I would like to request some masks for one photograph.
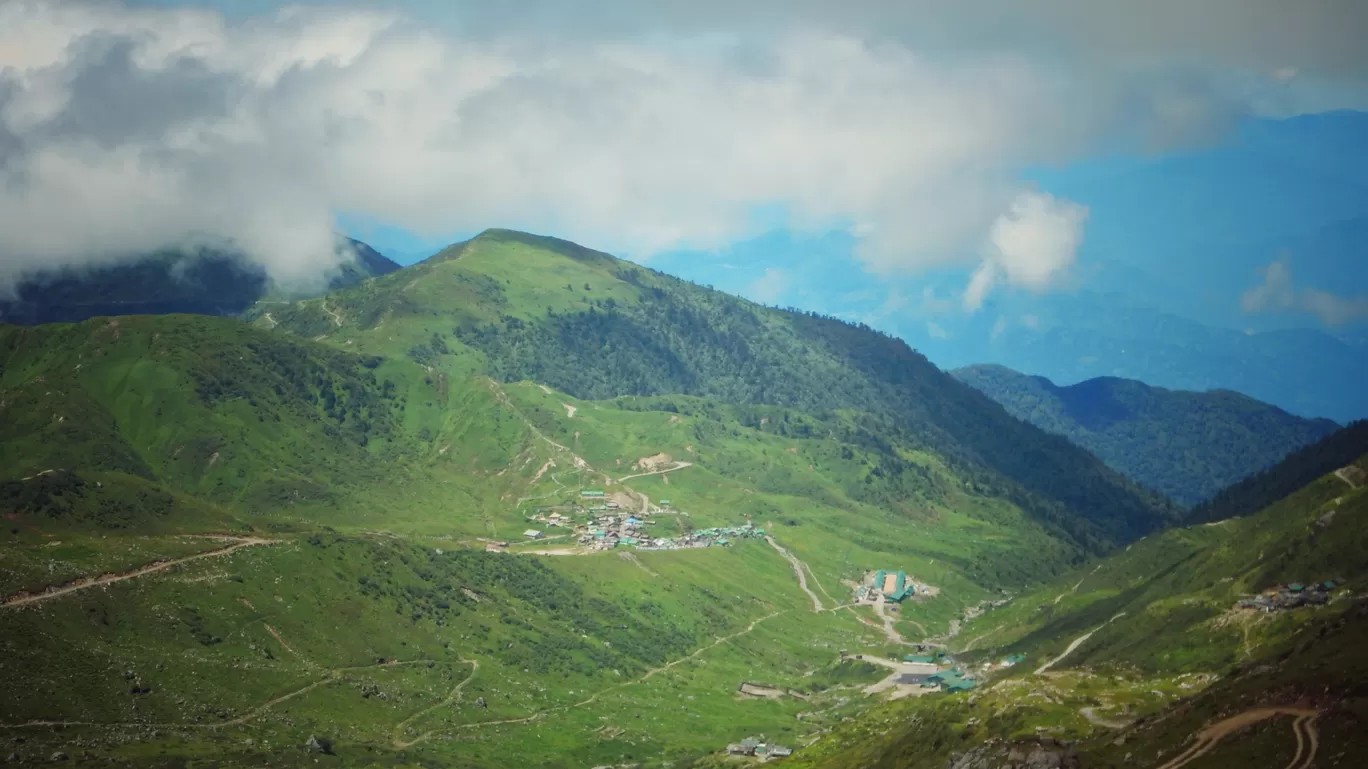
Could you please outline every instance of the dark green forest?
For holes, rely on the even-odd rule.
[[[1026,375],[1001,366],[981,365],[958,369],[951,374],[997,401],[1015,416],[1091,451],[1114,469],[1184,505],[1193,506],[1251,474],[1270,467],[1291,452],[1334,432],[1339,426],[1331,420],[1298,417],[1273,406],[1231,391],[1189,392],[1152,387],[1137,381],[1107,377],[1062,387],[1040,377]]]

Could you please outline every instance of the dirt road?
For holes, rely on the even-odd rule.
[[[421,717],[435,710],[449,706],[459,698],[464,687],[473,679],[479,668],[479,661],[462,659],[461,662],[471,665],[471,672],[455,686],[445,699],[425,709],[419,711],[395,726],[394,731],[394,744],[396,748],[401,749],[407,748],[426,738],[430,733],[420,735],[405,743],[400,736],[409,725]]]
[[[680,461],[667,468],[625,476],[618,479],[619,483],[637,478],[658,475],[662,475],[692,466],[691,462]]]
[[[213,537],[222,541],[230,541],[234,544],[215,550],[175,559],[153,563],[128,572],[84,579],[59,587],[51,587],[41,593],[33,594],[19,594],[6,599],[0,604],[0,608],[14,608],[46,602],[78,591],[133,579],[173,568],[197,560],[225,556],[247,547],[275,544],[276,540],[251,537],[224,537]]]
[[[937,672],[938,668],[933,664],[900,662],[884,658],[867,655],[863,655],[862,660],[890,669],[890,675],[880,681],[865,687],[863,691],[867,695],[874,695],[893,688],[920,689],[920,685],[902,685],[897,683],[897,679],[904,674],[931,674]]]
[[[817,595],[808,587],[805,570],[805,566],[802,561],[798,559],[777,543],[773,537],[766,535],[765,540],[789,562],[798,580],[800,588],[812,599],[814,613],[824,611],[823,604]]]
[[[1294,715],[1293,729],[1298,742],[1297,752],[1287,769],[1308,769],[1314,760],[1318,747],[1318,735],[1312,723],[1319,714],[1320,710],[1303,708],[1274,707],[1249,710],[1206,727],[1197,733],[1195,742],[1185,751],[1161,766],[1157,769],[1179,769],[1207,753],[1225,737],[1248,726],[1279,715]]]
[[[334,311],[327,306],[327,301],[322,299],[321,306],[325,313],[331,316],[336,326],[340,328],[343,324],[342,317],[340,311]]]
[[[1097,715],[1092,707],[1082,707],[1079,712],[1084,718],[1094,725],[1110,729],[1121,729],[1129,726],[1131,722],[1125,721],[1110,720]]]
[[[1094,634],[1125,614],[1124,612],[1116,615],[1102,625],[1077,638],[1058,656],[1042,665],[1034,671],[1034,675],[1040,675],[1046,672],[1055,665],[1067,657],[1086,641]]]

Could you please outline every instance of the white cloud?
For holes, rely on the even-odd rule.
[[[997,283],[1003,282],[1038,292],[1046,290],[1072,265],[1081,242],[1088,212],[1086,207],[1039,192],[1024,192],[1015,199],[1008,210],[995,221],[990,229],[988,254],[972,276],[963,296],[963,304],[967,310],[976,311]]]
[[[812,4],[803,23],[758,33],[739,23],[731,36],[687,25],[674,37],[545,36],[510,25],[503,34],[487,33],[473,5],[470,32],[442,35],[386,13],[316,7],[234,22],[212,12],[14,0],[0,4],[0,281],[32,268],[115,258],[197,238],[234,238],[278,278],[303,278],[330,261],[333,215],[349,212],[416,231],[420,238],[499,225],[541,230],[642,257],[669,247],[710,248],[752,234],[750,214],[758,204],[785,203],[800,227],[848,226],[862,236],[858,254],[866,267],[881,274],[971,262],[989,229],[998,249],[976,276],[983,295],[1001,280],[1038,289],[1068,260],[1073,207],[1021,191],[1012,174],[1022,164],[1070,158],[1126,126],[1142,126],[1141,138],[1186,136],[1228,107],[1185,78],[1069,76],[1004,44],[955,58],[924,42],[849,26]]]
[[[926,330],[929,337],[939,340],[946,340],[950,338],[950,334],[940,325],[929,320],[926,324]]]
[[[1353,297],[1344,297],[1318,289],[1296,287],[1286,261],[1273,261],[1262,270],[1263,279],[1260,284],[1247,290],[1241,297],[1241,306],[1246,313],[1275,312],[1292,312],[1312,314],[1327,326],[1338,326],[1356,320],[1368,318],[1368,295]]]
[[[788,291],[792,280],[786,271],[776,268],[767,268],[761,277],[752,283],[746,293],[754,301],[764,304],[774,304]]]

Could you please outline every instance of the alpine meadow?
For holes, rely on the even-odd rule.
[[[20,0],[0,8],[0,756],[6,763],[159,769],[375,768],[719,769],[771,762],[813,769],[1345,769],[1368,766],[1368,416],[1352,380],[1368,367],[1368,288],[1361,269],[1368,167],[1344,149],[1368,138],[1364,13],[1333,2],[1110,10],[1083,3],[795,4],[533,3],[515,13],[481,4]]]

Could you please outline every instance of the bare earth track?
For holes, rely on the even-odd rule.
[[[225,547],[185,557],[153,563],[128,572],[84,579],[58,587],[51,587],[41,593],[31,594],[22,593],[8,598],[0,604],[0,608],[18,608],[52,600],[78,591],[133,579],[174,568],[187,563],[203,559],[225,556],[247,547],[275,544],[276,540],[252,537],[216,536],[212,539],[234,543]]]
[[[1206,727],[1197,733],[1195,742],[1185,751],[1161,766],[1157,769],[1179,769],[1207,753],[1227,736],[1248,726],[1279,715],[1294,715],[1293,729],[1297,739],[1297,751],[1287,769],[1308,769],[1314,761],[1318,748],[1318,734],[1314,727],[1314,720],[1319,716],[1320,710],[1304,708],[1274,707],[1249,710]]]

